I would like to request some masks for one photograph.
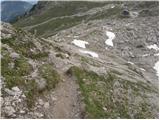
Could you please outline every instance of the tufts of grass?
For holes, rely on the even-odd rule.
[[[9,45],[11,47],[18,53],[26,57],[30,57],[29,58],[40,60],[39,59],[48,57],[48,55],[49,53],[45,51],[43,51],[43,52],[37,49],[34,48],[37,48],[36,47],[33,42],[34,41],[29,40],[23,41],[25,40],[21,40],[24,38],[15,37],[11,37],[13,38],[6,39],[2,39],[2,43],[5,44]],[[35,49],[35,51],[36,52],[31,51],[31,49]]]
[[[35,81],[36,80],[30,80],[26,82],[25,87],[26,90],[25,93],[27,105],[29,109],[33,107],[37,96],[39,95],[37,84]]]
[[[25,91],[27,106],[28,104],[28,108],[32,108],[32,107],[34,104],[35,100],[38,95],[40,95],[38,89],[37,84],[33,78],[33,80],[27,79],[29,78],[25,76],[31,75],[30,74],[33,70],[32,66],[28,63],[27,59],[21,55],[20,54],[20,58],[14,59],[13,60],[10,56],[10,53],[4,48],[2,48],[2,51],[3,57],[1,60],[1,71],[2,75],[5,79],[4,78],[4,82],[7,88],[11,89],[12,87],[16,86],[20,87],[23,91]],[[47,82],[47,89],[49,90],[55,87],[55,86],[60,78],[57,72],[49,65],[42,65],[40,69],[41,75],[44,77]],[[12,67],[8,64],[12,63],[13,65]]]
[[[86,113],[86,118],[114,118],[153,118],[154,116],[151,111],[149,105],[147,105],[146,98],[146,96],[141,92],[144,91],[148,93],[153,92],[155,92],[151,90],[151,86],[148,86],[144,83],[134,83],[126,80],[122,80],[115,75],[117,74],[110,71],[105,76],[101,76],[91,71],[87,71],[78,67],[74,66],[67,71],[67,74],[73,76],[71,77],[75,78],[80,87],[81,92],[84,97],[84,102],[86,105],[86,109],[85,107]],[[137,102],[136,99],[138,97],[142,99],[142,101]],[[138,110],[138,114],[131,114],[131,111],[137,112]],[[132,102],[130,101],[129,97],[133,97]],[[128,90],[132,91],[131,92],[131,95],[129,95]],[[144,103],[143,107],[142,103]]]
[[[60,78],[60,76],[57,71],[53,69],[53,65],[49,64],[43,64],[39,69],[40,75],[45,79],[47,84],[46,89],[50,90],[51,89],[55,88],[56,84],[59,82]]]

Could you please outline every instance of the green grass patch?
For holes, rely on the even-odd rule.
[[[55,88],[56,84],[58,83],[60,79],[60,75],[58,73],[53,67],[53,65],[49,64],[46,64],[42,65],[39,69],[40,75],[45,79],[47,84],[46,88],[49,90]]]

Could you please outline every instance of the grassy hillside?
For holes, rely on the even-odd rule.
[[[93,8],[102,7],[108,4],[114,3],[112,2],[85,2],[73,1],[71,2],[59,2],[59,4],[55,6],[54,4],[56,3],[52,2],[44,2],[44,7],[41,6],[41,8],[37,10],[36,6],[33,8],[30,15],[23,18],[14,23],[15,26],[22,27],[28,29],[33,33],[34,33],[35,29],[38,36],[41,35],[46,37],[54,34],[58,31],[64,29],[71,27],[85,21],[96,19],[106,18],[119,14],[121,10],[120,7],[116,7],[107,11],[99,12],[93,15],[85,14],[87,15],[83,15],[71,16],[73,15],[85,13],[87,11]],[[31,27],[35,25],[38,25],[34,27]],[[47,10],[45,6],[49,7],[47,8]],[[37,7],[39,5],[38,3]],[[66,17],[63,16],[68,16]],[[57,18],[55,19],[52,18]]]

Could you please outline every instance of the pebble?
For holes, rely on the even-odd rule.
[[[44,103],[42,99],[39,99],[38,102],[39,105],[43,105]]]
[[[10,54],[10,57],[14,59],[20,58],[19,54],[14,52]]]
[[[26,112],[24,110],[20,110],[20,113],[23,114]]]
[[[15,116],[14,113],[16,112],[14,108],[11,106],[5,106],[4,110],[6,115],[9,116]]]
[[[42,113],[36,112],[35,111],[34,115],[40,118],[44,116]]]
[[[47,102],[44,104],[44,108],[49,108],[49,102]]]
[[[52,97],[52,100],[55,101],[58,99],[56,97]]]
[[[107,111],[107,108],[105,107],[102,108],[104,109],[102,110]]]
[[[16,92],[19,92],[20,90],[17,86],[16,87],[12,87],[12,90]]]
[[[7,88],[5,88],[4,91],[9,95],[14,96],[15,94],[16,93],[11,90]]]

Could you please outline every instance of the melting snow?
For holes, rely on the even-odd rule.
[[[82,48],[86,48],[86,46],[84,45],[89,44],[88,42],[81,40],[74,39],[72,42],[73,44],[77,46]]]
[[[157,76],[159,76],[159,62],[160,61],[156,62],[154,68],[157,72]]]
[[[108,38],[105,42],[107,45],[112,46],[113,46],[113,42],[111,41],[115,38],[115,34],[112,32],[106,31],[106,36],[107,34]]]
[[[154,45],[150,45],[146,47],[149,49],[159,50],[158,46],[155,44]]]
[[[91,51],[83,50],[79,50],[81,53],[88,54],[93,57],[99,58],[97,57],[99,57],[97,53]]]

